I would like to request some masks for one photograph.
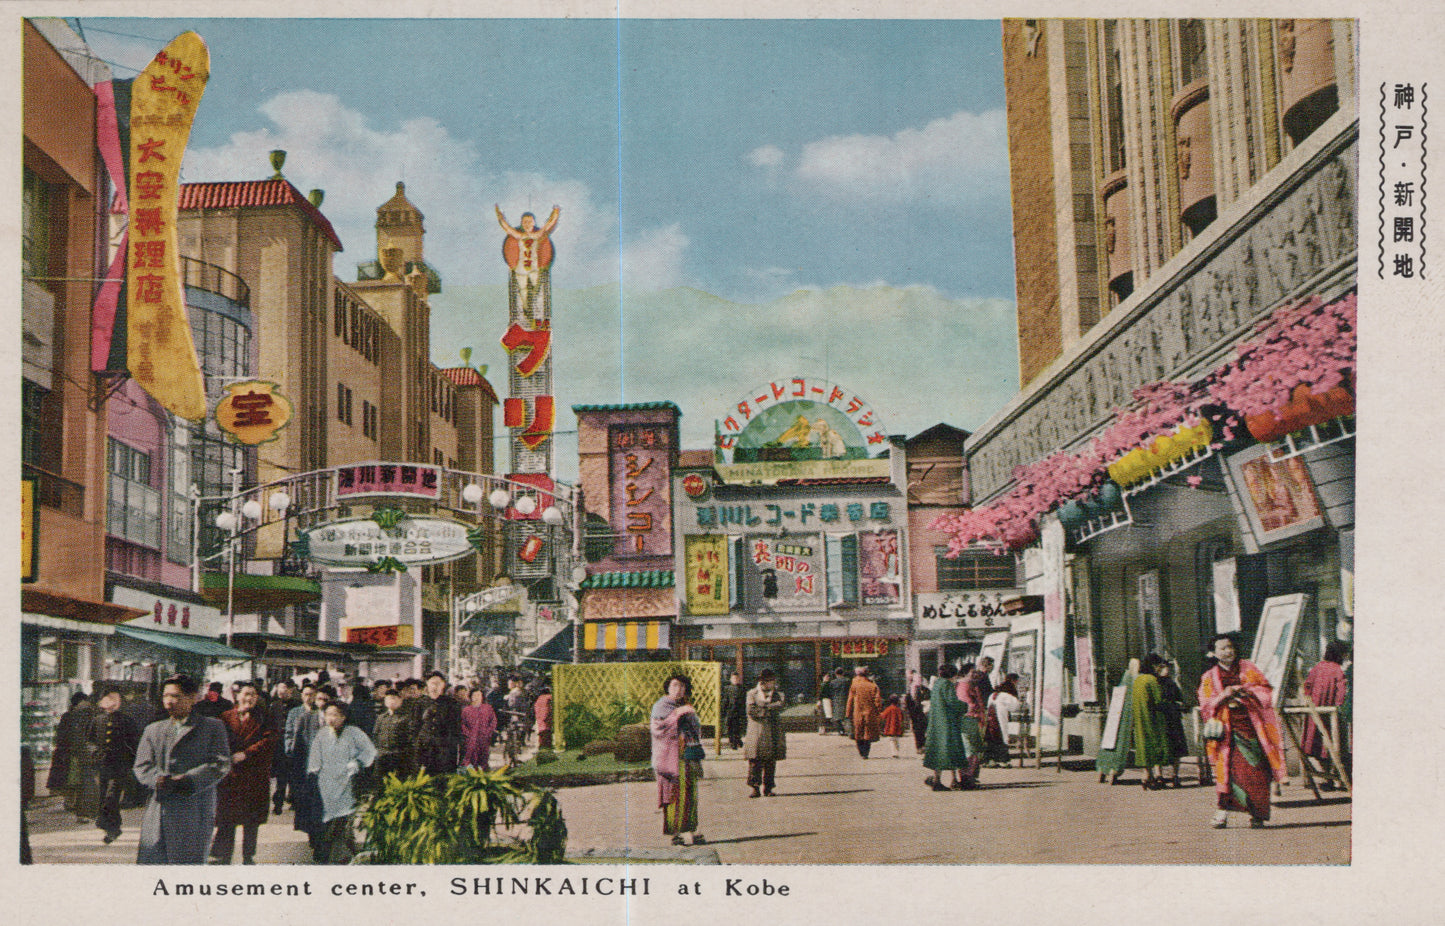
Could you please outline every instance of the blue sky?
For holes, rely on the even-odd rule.
[[[710,430],[715,411],[770,376],[823,374],[867,397],[895,432],[913,433],[939,421],[975,428],[1012,395],[1017,383],[1012,307],[1013,277],[998,21],[87,19],[78,20],[91,47],[129,77],[180,30],[198,31],[210,47],[213,74],[195,124],[183,176],[190,181],[259,179],[270,174],[266,151],[287,149],[286,177],[304,191],[318,186],[345,247],[335,266],[343,280],[374,253],[374,209],[405,179],[409,198],[426,214],[427,257],[442,273],[446,291],[434,300],[434,360],[454,365],[459,346],[471,345],[505,388],[499,337],[506,324],[492,288],[506,279],[492,203],[500,203],[510,219],[561,204],[553,287],[585,293],[569,303],[587,323],[570,346],[558,335],[557,395],[563,404],[671,399],[685,410],[685,439]],[[657,324],[671,291],[699,290],[747,310],[697,311],[687,319],[687,344],[708,343],[733,359],[669,380],[645,359],[675,352],[676,325]]]

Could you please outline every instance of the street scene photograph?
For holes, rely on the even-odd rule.
[[[1362,234],[1366,277],[1408,286],[1425,276],[1428,88],[1403,67],[1391,83],[1363,85],[1356,18],[735,19],[237,18],[116,16],[18,16],[21,140],[19,367],[19,864],[42,866],[464,866],[471,894],[527,893],[517,866],[572,866],[544,876],[642,893],[659,866],[1000,865],[1225,866],[1347,867],[1357,863],[1353,834],[1357,333]],[[246,875],[171,871],[156,884],[232,885]],[[1366,665],[1414,645],[1401,635],[1372,645]]]

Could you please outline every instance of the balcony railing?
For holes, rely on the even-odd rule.
[[[240,277],[216,265],[186,257],[181,257],[185,285],[220,295],[238,304],[249,308],[249,287]]]

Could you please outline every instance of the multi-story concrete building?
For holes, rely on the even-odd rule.
[[[1250,642],[1266,599],[1303,594],[1298,650],[1308,662],[1331,637],[1349,634],[1353,533],[1353,376],[1358,152],[1356,25],[1348,20],[1005,20],[1003,41],[1015,223],[1021,392],[966,441],[974,509],[950,522],[956,540],[997,542],[1023,552],[1025,588],[1043,602],[1038,698],[1047,742],[1066,703],[1103,703],[1130,659],[1154,650],[1175,659],[1186,691],[1199,679],[1207,637],[1218,629],[1239,628]],[[1285,380],[1267,396],[1258,391],[1268,357],[1287,357]]]

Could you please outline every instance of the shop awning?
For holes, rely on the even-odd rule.
[[[670,648],[670,621],[624,621],[620,622],[590,621],[584,624],[583,645],[586,650],[657,650]]]
[[[21,592],[22,612],[84,623],[112,625],[145,616],[148,612],[107,602],[93,601],[60,594],[51,593],[30,587],[24,587]],[[106,633],[93,627],[86,627],[89,632]]]
[[[544,668],[559,662],[570,662],[572,657],[574,636],[574,624],[568,623],[563,628],[521,660],[524,665],[530,661],[538,663]]]
[[[119,634],[147,644],[164,647],[207,657],[227,659],[248,660],[253,658],[247,653],[202,636],[157,631],[133,626],[123,625],[116,628]]]
[[[280,634],[246,632],[233,634],[233,642],[253,653],[255,658],[270,664],[305,667],[318,667],[329,662],[345,662],[370,657],[377,652],[377,648],[369,644],[306,640],[302,640]]]
[[[320,596],[320,584],[314,580],[297,576],[279,576],[236,573],[233,582],[226,572],[210,572],[202,575],[200,593],[207,602],[225,610],[229,596],[233,613],[246,614],[277,610],[318,600]]]

